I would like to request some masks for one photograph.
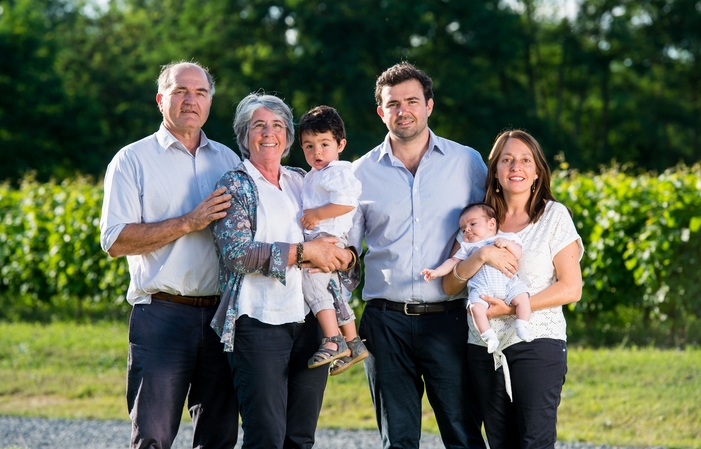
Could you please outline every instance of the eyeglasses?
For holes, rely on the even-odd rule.
[[[279,122],[266,123],[262,122],[257,122],[254,124],[249,126],[250,130],[256,133],[262,133],[265,129],[269,129],[273,132],[277,134],[283,133],[287,127],[283,123]]]

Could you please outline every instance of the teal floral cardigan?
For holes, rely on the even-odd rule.
[[[226,187],[228,193],[232,195],[226,217],[212,223],[211,227],[214,237],[220,267],[219,278],[221,301],[211,323],[212,327],[221,338],[225,352],[233,352],[235,329],[238,307],[238,299],[245,274],[255,273],[274,278],[284,285],[286,281],[287,259],[289,253],[290,243],[281,242],[269,243],[253,241],[256,231],[257,209],[259,198],[257,187],[242,163],[222,176],[214,189]],[[359,284],[360,275],[359,263],[352,270],[340,273],[341,280],[350,292]],[[341,296],[340,288],[335,282],[331,282],[328,286],[334,297],[334,303],[338,302]],[[306,172],[299,168],[282,167],[304,178]]]

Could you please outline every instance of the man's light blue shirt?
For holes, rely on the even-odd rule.
[[[365,283],[362,295],[364,300],[380,298],[398,302],[438,302],[452,299],[443,290],[440,279],[426,283],[420,273],[423,268],[434,268],[449,258],[458,226],[460,210],[469,203],[483,200],[487,169],[479,153],[471,148],[437,136],[429,129],[429,146],[414,175],[393,155],[388,134],[384,142],[353,163],[354,174],[362,182],[362,191],[348,242],[360,250],[363,238],[368,248],[364,258],[365,272]],[[466,297],[464,291],[454,297]]]

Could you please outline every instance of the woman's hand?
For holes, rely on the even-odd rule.
[[[489,303],[489,307],[487,310],[487,317],[491,319],[499,316],[506,315],[511,315],[515,314],[515,307],[510,306],[505,303],[502,299],[495,298],[485,295],[481,295],[480,298],[485,301]]]
[[[340,248],[335,245],[339,240],[334,237],[321,237],[303,244],[304,248],[303,259],[309,262],[302,265],[305,267],[312,267],[324,272],[331,272],[346,269],[351,262],[353,257],[350,250],[346,249]]]
[[[442,278],[442,285],[446,294],[450,295],[454,295],[462,291],[465,287],[466,280],[471,278],[485,263],[499,270],[510,278],[514,276],[518,267],[518,262],[513,254],[505,248],[498,248],[493,245],[488,245],[479,249],[466,259],[456,265],[455,270],[452,274],[447,275]],[[456,252],[459,247],[456,242],[451,253],[451,258]],[[455,275],[460,276],[459,280]]]
[[[514,276],[518,268],[518,262],[514,255],[504,247],[498,247],[494,245],[488,245],[478,250],[482,252],[482,256],[485,261],[485,263],[497,269],[510,278]]]

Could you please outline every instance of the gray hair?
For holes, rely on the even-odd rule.
[[[188,66],[200,68],[205,73],[209,86],[209,97],[212,98],[215,92],[215,82],[207,67],[202,66],[201,64],[193,61],[188,61],[180,60],[182,61],[172,62],[166,65],[162,66],[160,74],[157,80],[158,89],[158,93],[164,94],[172,87],[175,82],[174,73],[176,69],[182,66]]]
[[[276,96],[256,92],[248,95],[239,103],[236,109],[233,127],[241,154],[244,159],[250,158],[250,150],[248,147],[248,127],[254,112],[261,107],[266,109],[283,121],[286,127],[286,147],[281,157],[286,157],[289,153],[291,147],[294,142],[294,126],[292,112],[291,108]]]

